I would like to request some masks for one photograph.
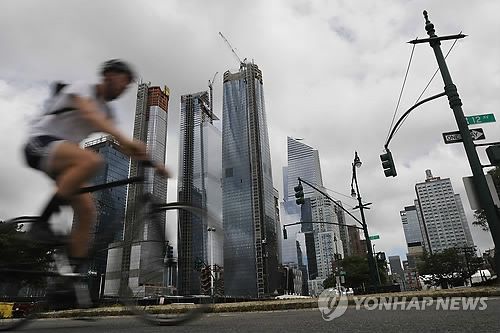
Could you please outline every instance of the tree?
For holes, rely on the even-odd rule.
[[[347,256],[339,262],[339,267],[342,267],[342,271],[346,272],[345,277],[345,283],[342,285],[347,288],[352,288],[361,287],[363,283],[367,286],[371,285],[371,279],[369,266],[367,258],[362,256]],[[383,261],[378,261],[378,271],[381,285],[387,284],[387,270],[388,272],[387,262]],[[323,283],[324,289],[336,287],[336,279],[334,275],[330,275]]]
[[[482,228],[482,230],[487,232],[489,231],[489,227],[487,221],[486,216],[483,209],[479,209],[474,212],[474,221],[471,223],[474,225]],[[492,176],[493,182],[497,191],[497,195],[498,193],[500,196],[500,166],[499,168],[498,166],[493,169],[489,170],[488,173]]]
[[[6,224],[0,220],[0,267],[5,267],[11,269],[17,269],[27,271],[46,271],[49,267],[52,260],[51,256],[52,252],[50,246],[41,245],[29,240],[26,236],[26,232],[22,230],[22,225]],[[9,283],[11,289],[18,290],[26,286],[40,287],[44,287],[46,280],[43,276],[32,274],[10,272],[0,274],[0,283]]]
[[[444,289],[462,284],[474,274],[481,266],[481,259],[476,257],[474,254],[475,252],[473,247],[467,247],[463,248],[453,247],[431,255],[429,255],[426,251],[423,256],[423,261],[418,268],[420,275],[423,276],[424,282],[433,286],[440,286]]]

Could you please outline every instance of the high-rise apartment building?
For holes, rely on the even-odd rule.
[[[123,218],[125,213],[126,191],[126,185],[115,187],[94,192],[93,196],[96,206],[96,220],[91,233],[91,241],[105,246],[107,242],[119,241],[122,237],[123,223]],[[119,144],[111,137],[102,137],[85,143],[85,149],[93,151],[99,154],[105,162],[95,174],[89,182],[90,185],[94,185],[107,183],[127,178],[130,158],[119,150]],[[119,276],[114,276],[106,272],[108,251],[104,248],[97,252],[93,259],[89,264],[89,290],[92,297],[99,297],[104,290],[103,279],[110,280],[118,278],[119,282]],[[112,235],[107,232],[110,228],[115,228],[119,224],[122,228],[118,228],[116,235]],[[99,239],[106,235],[108,239]]]
[[[223,128],[222,143],[223,203],[224,253],[224,282],[226,295],[262,297],[274,293],[279,286],[278,259],[278,250],[275,245],[279,230],[276,230],[271,161],[264,98],[262,72],[255,63],[243,63],[237,73],[225,72],[223,80]]]
[[[473,242],[463,206],[459,194],[455,194],[449,178],[442,179],[439,177],[433,177],[431,170],[426,170],[426,181],[415,184],[415,189],[417,197],[417,216],[420,222],[425,249],[431,254],[452,247],[468,247],[473,246]]]
[[[338,261],[343,257],[343,245],[340,236],[340,230],[339,225],[315,223],[313,225],[314,238],[318,275],[319,278],[324,279],[328,278],[333,272],[333,268]],[[335,204],[321,195],[311,198],[311,204],[313,221],[321,221],[333,223],[338,223],[337,215],[334,208]]]
[[[208,92],[205,91],[181,96],[180,131],[178,200],[208,209],[211,215],[219,218],[209,221],[185,212],[178,212],[178,250],[179,256],[178,269],[178,292],[182,295],[201,294],[200,277],[200,271],[192,269],[197,264],[223,266],[223,231],[221,219],[222,208],[221,169],[221,134],[219,129],[214,126],[213,122],[218,120],[210,108],[210,100]],[[208,228],[214,229],[209,234]]]
[[[119,244],[113,244],[113,249],[108,252],[108,267],[110,272],[119,272],[119,282],[106,280],[106,294],[115,296],[120,288],[130,287],[133,293],[138,296],[144,296],[148,295],[147,286],[162,286],[165,272],[164,263],[167,244],[157,241],[164,240],[166,216],[165,212],[157,215],[154,220],[138,219],[140,206],[137,202],[142,195],[148,193],[152,195],[157,202],[166,202],[167,186],[167,180],[149,168],[145,172],[145,182],[128,185],[127,203],[123,241]],[[136,108],[133,132],[133,138],[145,142],[152,161],[164,165],[166,154],[167,118],[169,95],[169,91],[167,87],[152,86],[148,83],[140,82],[138,86]],[[132,177],[140,175],[144,172],[143,167],[136,161],[131,161],[129,176]]]

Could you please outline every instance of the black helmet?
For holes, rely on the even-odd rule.
[[[131,83],[135,79],[135,75],[134,71],[131,66],[122,60],[118,59],[111,59],[102,64],[101,73],[103,75],[108,72],[125,73],[129,74]]]

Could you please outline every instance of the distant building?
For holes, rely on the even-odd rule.
[[[407,246],[408,250],[407,256],[408,264],[408,268],[412,269],[416,269],[421,260],[423,254],[424,248],[424,239],[422,235],[422,231],[423,225],[419,222],[417,211],[415,206],[409,206],[404,208],[400,213],[401,218]]]
[[[403,275],[403,269],[401,265],[401,261],[400,256],[390,256],[388,257],[392,275],[393,274],[397,274],[401,276]]]
[[[423,242],[424,247],[430,254],[446,249],[454,247],[469,247],[474,245],[465,212],[459,194],[455,194],[449,178],[443,179],[433,176],[430,170],[426,170],[426,178],[425,182],[415,184],[415,189],[417,197],[416,206],[417,216],[421,226]]]
[[[93,297],[99,297],[105,290],[103,281],[110,281],[117,277],[119,282],[119,276],[113,276],[113,272],[106,272],[108,257],[107,243],[122,240],[123,222],[125,212],[126,192],[126,185],[116,187],[110,188],[94,192],[93,197],[96,204],[96,220],[91,233],[91,242],[96,243],[103,242],[100,246],[105,247],[97,253],[89,264],[89,288],[90,292]],[[85,148],[100,154],[105,163],[98,170],[89,182],[92,185],[107,183],[127,178],[130,158],[120,151],[118,143],[111,137],[107,136],[96,139],[85,143]],[[108,230],[115,227],[117,232],[113,235],[110,235]],[[103,235],[107,235],[108,239],[101,239]]]
[[[361,256],[366,257],[367,253],[366,242],[363,241],[365,240],[361,240],[360,236],[359,229],[352,226],[347,228],[349,237],[349,244],[351,255]]]

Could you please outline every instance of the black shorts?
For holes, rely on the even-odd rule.
[[[30,138],[24,149],[26,161],[29,166],[33,168],[47,173],[50,177],[55,179],[55,175],[51,173],[48,168],[48,164],[50,160],[54,141],[55,142],[63,141],[65,140],[54,136],[44,135]]]

